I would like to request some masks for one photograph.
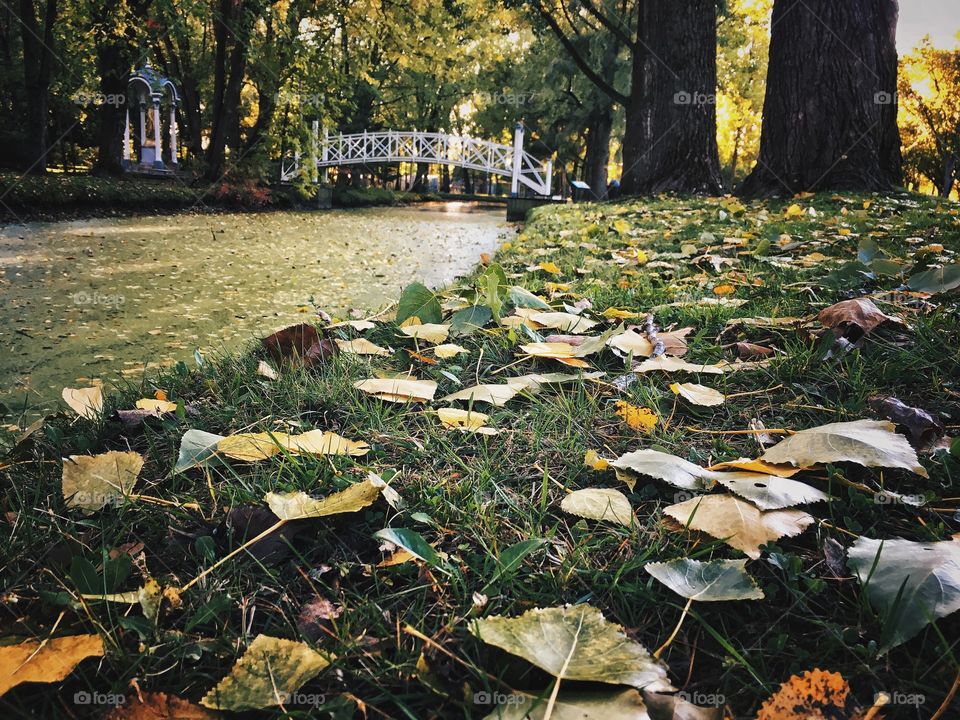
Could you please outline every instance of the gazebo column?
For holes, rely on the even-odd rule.
[[[143,155],[146,142],[146,104],[142,100],[139,104],[139,118],[140,122],[139,127],[139,149],[138,164],[143,164]]]
[[[161,122],[160,115],[160,98],[153,98],[153,105],[154,133],[155,149],[155,153],[153,165],[153,169],[164,169],[165,166],[162,160]]]
[[[171,164],[175,170],[178,166],[177,132],[176,107],[176,103],[171,101],[170,110],[170,132]]]
[[[126,105],[125,112],[125,119],[123,145],[122,162],[122,167],[127,171],[130,167],[130,159],[131,155],[130,150],[130,144],[131,140],[130,131],[130,120],[129,105]]]

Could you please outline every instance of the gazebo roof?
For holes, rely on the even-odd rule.
[[[144,84],[148,87],[151,94],[156,95],[162,95],[166,89],[169,89],[175,102],[179,101],[179,95],[175,85],[171,79],[159,74],[148,62],[144,65],[137,69],[131,74],[129,82],[140,82]]]

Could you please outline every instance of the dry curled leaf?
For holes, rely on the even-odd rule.
[[[426,380],[400,379],[390,378],[386,379],[374,378],[360,381],[354,383],[354,388],[385,401],[397,403],[422,402],[432,400],[437,388],[437,382]]]
[[[839,673],[814,669],[792,677],[781,685],[780,689],[763,704],[758,712],[756,720],[853,720],[862,716],[854,700],[847,682]]]
[[[45,641],[33,640],[14,645],[0,646],[0,695],[23,682],[37,682],[46,683],[57,682],[65,679],[80,662],[89,657],[101,657],[104,653],[103,639],[99,635],[89,634],[51,638]]]
[[[837,303],[821,311],[818,316],[818,320],[826,327],[832,329],[837,335],[854,342],[885,322],[904,323],[899,317],[884,314],[869,298],[857,298]]]

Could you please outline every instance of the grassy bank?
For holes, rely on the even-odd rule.
[[[450,339],[466,351],[442,360],[383,315],[364,333],[345,327],[327,331],[331,339],[365,338],[393,351],[382,357],[341,353],[306,368],[280,366],[275,380],[257,374],[260,361],[277,366],[263,349],[178,370],[108,398],[98,418],[52,417],[11,446],[0,466],[5,517],[3,642],[92,633],[105,639],[104,658],[84,661],[62,683],[19,685],[0,699],[5,711],[47,717],[88,716],[110,708],[76,704],[76,693],[167,693],[196,702],[222,679],[257,635],[308,642],[331,661],[286,708],[292,716],[399,718],[497,717],[489,697],[516,698],[551,695],[551,675],[473,636],[473,619],[575,603],[588,603],[651,652],[659,648],[669,682],[702,705],[722,705],[728,717],[750,718],[790,675],[818,668],[843,674],[851,689],[827,718],[865,717],[878,691],[913,700],[887,706],[872,717],[952,717],[960,705],[942,710],[959,670],[960,616],[944,617],[887,651],[895,618],[873,607],[843,556],[859,537],[947,542],[958,530],[960,461],[945,442],[918,455],[929,476],[838,461],[797,476],[833,499],[800,507],[814,518],[803,532],[765,544],[761,557],[746,564],[764,599],[692,603],[650,577],[645,564],[680,559],[743,559],[745,554],[709,534],[687,530],[664,509],[698,494],[639,473],[622,481],[601,463],[584,464],[588,450],[607,460],[646,447],[702,465],[761,455],[756,420],[771,431],[768,447],[791,431],[880,416],[868,399],[880,393],[932,412],[955,434],[960,412],[958,293],[888,293],[932,264],[955,263],[960,240],[957,208],[916,197],[816,196],[787,203],[681,200],[541,208],[495,258],[505,276],[492,270],[442,294],[445,324],[456,307],[490,304],[505,318],[537,302],[508,286],[526,287],[561,312],[567,304],[595,323],[591,337],[652,316],[661,332],[690,327],[684,359],[702,370],[627,374],[631,362],[604,348],[581,361],[606,376],[523,391],[500,408],[476,401],[497,436],[445,429],[431,409],[468,403],[439,401],[448,393],[529,373],[579,372],[554,360],[528,357],[519,347],[557,331],[515,320]],[[185,431],[302,433],[317,427],[370,445],[359,457],[280,453],[258,462],[229,461],[173,473]],[[132,497],[85,515],[62,497],[62,458],[111,451],[139,452],[146,460]],[[267,492],[301,491],[320,498],[357,485],[373,471],[387,481],[403,502],[377,500],[359,511],[294,522],[250,544],[278,520],[264,506]],[[904,324],[888,320],[860,339],[848,325],[826,336],[815,314],[836,302],[865,295]],[[621,490],[633,510],[627,523],[582,519],[559,508],[571,491],[598,487]],[[439,385],[433,403],[387,403],[353,387],[358,380],[406,372]],[[150,577],[169,590],[154,623],[136,602],[102,602],[95,595],[137,591]],[[113,414],[161,391],[178,410],[130,428]],[[709,375],[702,366],[731,359],[739,341],[774,350],[758,367]],[[722,405],[693,405],[669,389],[672,382],[700,383],[726,395]],[[570,681],[562,689],[601,692],[620,687]],[[415,311],[426,321],[439,309],[425,297]],[[879,492],[925,497],[922,508]],[[403,529],[388,543],[373,534],[387,527]]]

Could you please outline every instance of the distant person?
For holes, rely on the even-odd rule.
[[[607,195],[609,200],[614,200],[620,197],[620,184],[619,180],[615,179],[608,184],[607,191]]]

